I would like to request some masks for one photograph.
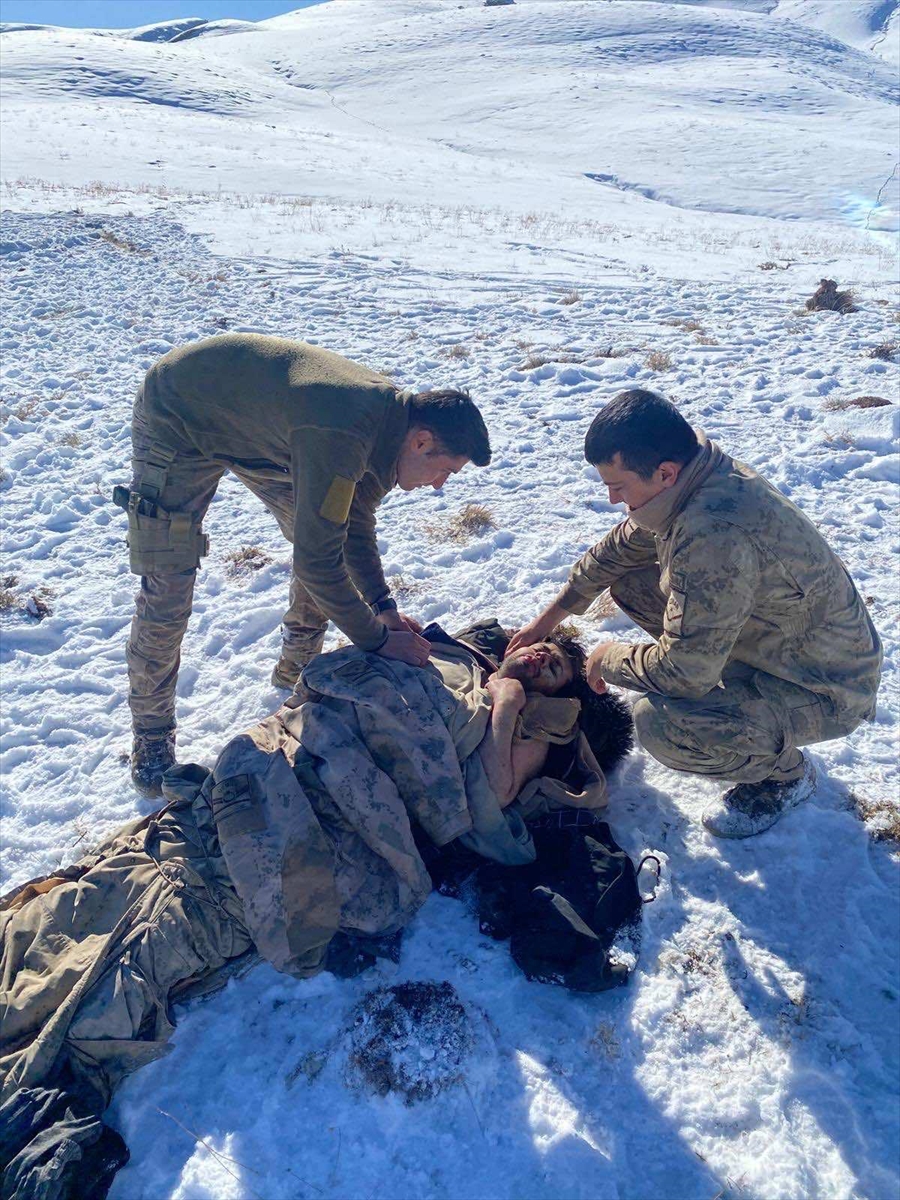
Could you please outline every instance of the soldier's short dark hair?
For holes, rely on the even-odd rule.
[[[584,451],[586,460],[592,464],[611,463],[618,452],[623,467],[646,479],[650,478],[663,461],[683,464],[691,461],[700,446],[693,429],[672,404],[659,394],[645,389],[630,389],[618,393],[595,417],[586,435]]]
[[[421,392],[413,395],[409,398],[410,428],[424,428],[431,432],[444,452],[456,456],[464,456],[477,466],[487,466],[492,458],[488,433],[482,415],[467,391],[445,389]]]

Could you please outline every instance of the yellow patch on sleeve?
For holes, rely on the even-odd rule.
[[[346,522],[354,495],[356,486],[354,481],[336,475],[332,481],[319,511],[319,515],[332,523],[339,524]]]

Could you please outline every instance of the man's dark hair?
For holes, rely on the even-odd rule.
[[[574,669],[573,680],[553,695],[578,699],[581,703],[579,726],[586,738],[601,770],[607,773],[630,752],[634,744],[634,729],[630,708],[621,698],[610,693],[598,694],[588,686],[586,674],[586,654],[575,633],[564,628],[559,628],[545,640],[557,645],[569,656]],[[571,747],[551,745],[544,771],[547,775],[562,778],[572,764]]]
[[[466,391],[446,389],[416,393],[409,398],[409,428],[422,428],[431,432],[444,452],[456,456],[464,456],[477,466],[487,466],[491,459],[491,450],[488,433],[481,413]]]
[[[648,480],[663,461],[684,465],[693,458],[700,446],[694,430],[671,403],[656,393],[643,389],[629,389],[618,394],[595,416],[586,435],[584,451],[586,460],[593,465],[612,462],[616,453],[620,455],[622,466]]]

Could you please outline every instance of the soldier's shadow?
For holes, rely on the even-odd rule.
[[[775,1054],[788,1057],[789,1071],[778,1080],[778,1105],[786,1124],[804,1109],[852,1174],[861,1193],[878,1197],[899,1194],[900,1180],[896,1167],[896,1134],[900,1085],[900,981],[896,967],[900,902],[896,873],[885,849],[874,844],[850,810],[845,788],[828,780],[822,768],[816,797],[763,834],[745,841],[714,840],[698,826],[702,805],[719,787],[700,783],[697,800],[687,815],[643,779],[646,760],[633,759],[626,772],[625,807],[631,806],[644,838],[652,844],[655,831],[666,856],[671,895],[660,912],[646,911],[643,969],[654,970],[650,955],[674,948],[684,971],[696,965],[723,981]],[[728,930],[711,929],[701,913],[717,900],[734,917]],[[749,1066],[752,1049],[735,1037],[735,1052]],[[684,796],[684,777],[672,774],[673,790]]]
[[[721,933],[718,940],[723,973],[735,997],[767,1039],[789,1056],[790,1075],[778,1102],[784,1115],[804,1108],[854,1177],[857,1193],[877,1197],[900,1194],[900,1173],[897,1169],[898,1096],[900,1092],[900,981],[897,958],[900,906],[895,867],[885,849],[871,842],[864,827],[849,810],[845,789],[821,777],[822,781],[814,799],[758,838],[719,845],[718,869],[709,881],[739,922],[735,932]],[[740,886],[740,879],[751,876],[754,886]]]
[[[657,897],[643,908],[635,972],[627,986],[595,995],[567,996],[568,1005],[576,1004],[584,1029],[593,1033],[584,1038],[583,1051],[557,1073],[554,1061],[543,1063],[564,1102],[578,1113],[583,1144],[563,1139],[550,1149],[535,1150],[534,1170],[544,1173],[553,1162],[558,1177],[584,1170],[589,1148],[605,1159],[610,1195],[659,1200],[704,1200],[727,1193],[729,1181],[719,1176],[686,1141],[676,1121],[666,1114],[667,1087],[658,1062],[649,1061],[654,1036],[652,1019],[637,1007],[638,988],[654,984],[647,977],[657,975],[660,950],[671,942],[690,918],[684,903],[690,893],[683,880],[688,852],[680,829],[684,822],[666,795],[647,782],[639,756],[632,757],[610,780],[610,807],[605,815],[616,839],[636,862],[644,852],[662,852],[665,863]],[[539,1059],[545,1053],[546,1037],[538,1028],[533,1041],[520,1036],[516,1044],[521,1052]],[[549,994],[562,990],[534,984],[536,1002],[550,1008]],[[522,1069],[523,1085],[529,1086],[527,1067]],[[642,891],[651,882],[642,875]]]
[[[479,939],[473,916],[455,901],[435,897],[412,926],[399,977],[444,976],[477,1005],[491,991],[496,1002],[484,1004],[502,1016],[496,1081],[438,1105],[417,1107],[395,1127],[389,1124],[391,1109],[378,1099],[353,1110],[360,1146],[390,1144],[392,1163],[382,1163],[382,1185],[407,1178],[407,1162],[423,1158],[414,1145],[450,1114],[447,1129],[465,1163],[435,1162],[434,1184],[423,1182],[421,1195],[444,1195],[450,1179],[454,1194],[546,1197],[629,1196],[642,1200],[706,1200],[738,1191],[700,1157],[683,1133],[683,1088],[712,1086],[699,1058],[726,1037],[735,1072],[749,1072],[753,1047],[703,1013],[673,1041],[660,1022],[684,1016],[670,998],[674,967],[714,972],[696,981],[714,1004],[736,997],[766,1042],[789,1054],[790,1070],[773,1082],[785,1123],[800,1102],[859,1182],[860,1195],[894,1195],[886,1079],[897,1062],[890,1031],[896,1028],[896,991],[892,1019],[866,999],[866,1028],[852,1009],[873,973],[879,946],[892,943],[888,885],[873,864],[857,822],[838,808],[807,806],[767,834],[746,843],[715,843],[697,830],[698,813],[684,811],[646,777],[646,761],[635,754],[614,779],[608,819],[617,838],[635,859],[645,850],[661,851],[666,859],[660,896],[644,909],[640,957],[629,986],[594,996],[574,996],[558,988],[527,983],[508,959],[508,946]],[[244,1045],[244,1023],[258,1030],[257,1073],[285,1052],[267,997],[273,972],[243,982],[240,1021],[232,1031],[236,1044]],[[285,1178],[286,1195],[345,1195],[345,1170],[317,1169],[298,1141],[296,1153],[275,1160],[263,1177],[268,1185],[291,1163],[310,1186],[308,1191]],[[837,1039],[851,1026],[867,1044],[856,1092],[829,1078],[827,1035],[832,1027]],[[322,1122],[336,1093],[322,1078],[308,1085],[267,1084],[275,1099],[283,1092],[288,1111]],[[207,1135],[223,1121],[222,1135],[254,1122],[238,1101],[223,1120],[221,1093],[214,1086],[185,1123]],[[158,1172],[159,1195],[175,1188],[192,1148],[183,1131],[156,1117],[159,1135],[171,1152]],[[260,1129],[228,1137],[229,1171],[239,1176],[248,1196],[260,1190],[259,1178],[247,1167],[259,1151]],[[321,984],[332,1004],[379,985],[376,971],[348,984]],[[861,905],[876,910],[866,929],[875,935],[860,948],[848,937]],[[733,916],[729,932],[701,917],[718,900]],[[706,1141],[740,1135],[716,1123],[715,1112],[704,1117]],[[182,1044],[179,1069],[193,1074],[192,1049]],[[515,1179],[501,1180],[494,1159],[515,1166]],[[849,992],[839,981],[855,971],[861,982]],[[455,966],[467,956],[476,959],[475,975]],[[238,1014],[223,1001],[221,1019],[239,1022]],[[839,943],[844,942],[843,975],[836,981]],[[159,1107],[180,1110],[158,1090]],[[298,1047],[307,1053],[306,1036],[297,1025]],[[666,1044],[675,1046],[670,1064],[664,1058]],[[258,994],[256,1024],[248,1021]],[[674,775],[672,793],[685,794]],[[174,1070],[174,1057],[157,1074]]]

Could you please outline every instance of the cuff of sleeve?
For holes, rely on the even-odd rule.
[[[593,602],[594,597],[586,597],[577,590],[574,585],[570,583],[563,590],[557,598],[557,604],[573,615],[583,615]]]
[[[634,662],[637,646],[622,643],[609,646],[604,653],[600,665],[600,672],[605,682],[633,690],[640,690],[641,686],[636,676]]]
[[[387,611],[398,611],[398,606],[396,600],[388,594],[370,603],[370,607],[376,616]]]
[[[383,635],[378,641],[376,645],[370,647],[366,647],[367,652],[377,652],[384,646],[388,638],[390,631],[387,626],[383,626]]]

